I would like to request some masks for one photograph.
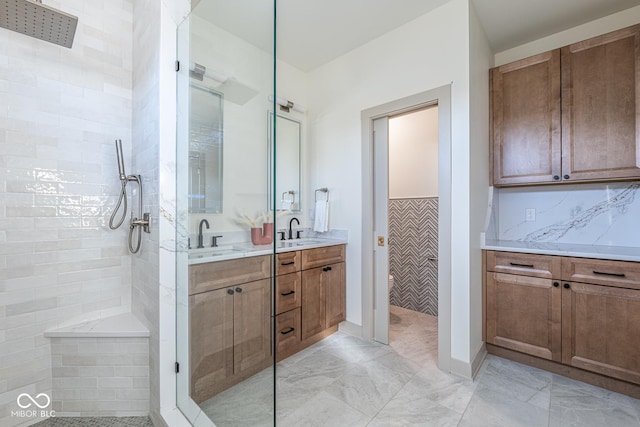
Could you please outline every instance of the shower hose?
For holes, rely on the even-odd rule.
[[[120,180],[122,184],[119,199],[109,221],[109,225],[110,229],[114,230],[120,227],[123,223],[126,216],[128,203],[127,200],[126,188],[129,181],[135,181],[138,185],[139,192],[138,199],[138,213],[142,214],[142,188],[141,177],[138,175],[130,175],[125,178]],[[132,214],[132,218],[130,223],[130,227],[128,239],[128,246],[131,253],[135,254],[140,250],[142,231],[142,225],[143,225],[137,217],[133,217],[133,211]],[[121,206],[123,206],[122,215],[115,225],[114,224],[115,217]],[[137,227],[137,233],[135,245],[134,244],[134,238],[133,234]]]

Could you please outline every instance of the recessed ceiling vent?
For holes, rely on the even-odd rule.
[[[40,0],[33,1],[27,0],[0,0],[0,27],[14,31],[49,42],[69,48],[72,47],[78,21],[77,17],[42,4]]]

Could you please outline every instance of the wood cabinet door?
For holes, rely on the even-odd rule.
[[[562,294],[562,362],[569,365],[638,384],[640,384],[640,291],[613,287],[570,282],[563,282]]]
[[[341,262],[327,266],[322,269],[328,269],[322,272],[323,283],[325,290],[325,311],[326,323],[325,327],[329,328],[338,324],[346,319],[346,278],[345,263]]]
[[[324,330],[326,322],[325,309],[325,288],[322,284],[322,266],[308,270],[302,271],[302,295],[301,318],[302,341]]]
[[[562,172],[564,181],[620,179],[640,177],[640,125],[638,118],[640,111],[640,25],[627,28],[562,48]]]
[[[199,403],[213,396],[218,390],[218,385],[233,376],[234,340],[233,314],[234,310],[234,298],[233,293],[228,293],[228,289],[222,289],[189,296],[189,303],[190,385],[192,398]]]
[[[490,114],[492,139],[492,183],[497,186],[503,185],[544,183],[559,181],[561,172],[561,121],[560,50],[558,49],[495,68],[491,70],[491,110]]]
[[[551,279],[488,272],[486,278],[486,337],[488,343],[558,362],[561,360],[561,289],[558,282]]]
[[[233,323],[234,331],[234,373],[238,374],[246,370],[263,363],[271,357],[271,304],[270,279],[257,281],[235,286]]]

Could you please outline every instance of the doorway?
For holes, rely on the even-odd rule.
[[[437,246],[420,254],[426,266],[432,264],[431,275],[435,272],[437,284],[432,292],[437,292],[437,300],[438,326],[438,367],[449,372],[451,353],[451,299],[450,295],[451,259],[450,247],[451,243],[451,183],[450,170],[451,136],[450,85],[405,98],[367,110],[362,113],[363,133],[363,246],[363,260],[363,338],[389,343],[389,299],[389,193],[389,121],[415,112],[437,109],[437,165],[437,224]],[[409,182],[420,178],[408,176]]]

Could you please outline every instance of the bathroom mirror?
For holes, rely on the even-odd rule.
[[[301,209],[300,175],[301,131],[301,123],[288,117],[277,115],[275,122],[275,148],[273,139],[274,119],[274,114],[269,112],[269,151],[270,155],[269,164],[269,209],[273,211],[273,194],[271,194],[272,184],[275,176],[275,187],[276,211],[290,210],[298,213]],[[273,156],[275,152],[275,175],[273,171]]]
[[[222,169],[223,159],[222,155],[223,143],[223,95],[209,88],[192,83],[189,92],[189,166],[189,213],[222,213]]]

